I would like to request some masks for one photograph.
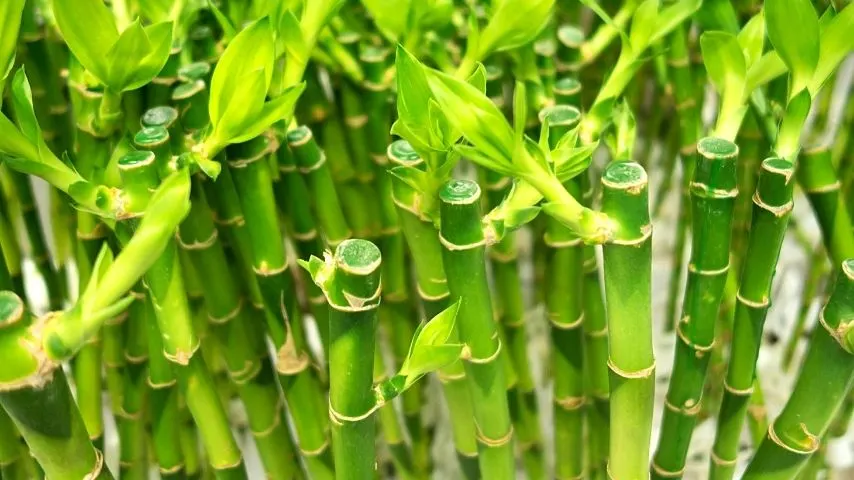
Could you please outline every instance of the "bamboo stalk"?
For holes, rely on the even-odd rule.
[[[715,338],[715,326],[729,266],[729,249],[733,204],[737,192],[735,167],[738,148],[734,143],[719,138],[707,137],[700,141],[697,148],[699,155],[691,185],[693,234],[691,256],[682,317],[676,326],[677,337],[674,367],[666,399],[661,435],[652,466],[652,476],[657,479],[682,475],[693,430],[700,412],[703,387]]]
[[[651,294],[651,236],[646,173],[637,163],[619,162],[608,165],[602,178],[603,198],[602,211],[617,222],[618,229],[612,242],[603,246],[605,294],[608,323],[610,386],[610,454],[607,469],[609,477],[624,480],[637,480],[649,478],[649,448],[655,385],[654,381],[655,361],[652,349]],[[630,296],[625,292],[636,292]]]
[[[468,387],[473,405],[481,474],[487,479],[515,478],[513,450],[513,428],[510,420],[506,392],[506,374],[499,360],[502,346],[492,312],[492,305],[486,278],[485,263],[485,242],[480,220],[480,189],[476,183],[462,180],[449,182],[440,190],[441,212],[440,240],[443,246],[442,257],[452,301],[461,300],[458,324],[460,339],[468,350],[463,355]]]
[[[753,392],[756,362],[761,344],[762,331],[770,300],[771,285],[792,207],[792,194],[794,169],[790,162],[782,159],[773,158],[763,161],[759,175],[758,187],[754,196],[751,226],[739,285],[730,360],[724,385],[724,394],[710,467],[710,479],[731,479],[734,473],[740,437],[748,404]]]
[[[850,389],[852,375],[854,371],[854,357],[851,352],[852,344],[846,332],[846,326],[854,311],[854,260],[845,260],[838,268],[836,282],[830,297],[820,315],[820,324],[810,341],[810,346],[794,388],[782,412],[771,424],[765,437],[747,468],[743,478],[747,480],[793,478],[809,459],[820,447],[820,441]]]

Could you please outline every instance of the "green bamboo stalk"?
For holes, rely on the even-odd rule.
[[[171,364],[198,427],[212,466],[218,478],[245,478],[242,455],[233,437],[224,408],[218,398],[213,380],[202,356],[197,354],[200,342],[194,330],[177,247],[175,241],[170,241],[163,252],[154,262],[145,275],[145,283],[148,288],[154,308],[156,321],[163,339],[163,354]],[[151,127],[140,132],[134,140],[139,145],[155,147],[160,156],[144,150],[126,155],[120,162],[129,166],[121,171],[125,183],[139,186],[138,191],[154,188],[158,184],[156,167],[161,167],[171,160],[168,132],[161,127]],[[132,219],[119,225],[124,228],[117,233],[120,243],[127,244],[135,227]]]
[[[552,352],[551,365],[553,384],[552,400],[555,429],[555,478],[572,479],[584,476],[585,445],[583,436],[585,399],[583,376],[583,334],[582,330],[583,314],[583,251],[581,239],[567,227],[552,217],[547,217],[544,243],[546,248],[545,297],[546,312],[549,323]],[[559,139],[578,122],[581,113],[575,107],[557,106],[541,110],[540,115],[541,121],[548,121],[550,146],[555,148]],[[574,198],[581,198],[580,179],[576,178],[564,183],[564,187]]]
[[[840,183],[832,164],[831,153],[828,144],[821,143],[802,152],[797,171],[798,182],[806,194],[819,223],[825,248],[834,263],[840,263],[845,259],[854,257],[854,235],[851,218],[843,196],[840,192]]]
[[[402,231],[412,255],[415,266],[417,289],[427,318],[432,318],[450,305],[450,295],[442,259],[442,248],[434,224],[422,213],[419,193],[397,177],[392,176],[392,197],[396,206]],[[469,480],[480,478],[473,408],[466,382],[462,362],[458,361],[439,370],[438,374],[450,416],[453,439],[463,477]],[[390,170],[393,174],[397,169],[418,168],[424,162],[406,141],[399,140],[388,146],[388,158],[397,166]]]
[[[682,316],[676,327],[677,337],[674,367],[666,399],[661,435],[652,468],[653,478],[668,478],[682,475],[690,441],[700,410],[702,393],[715,336],[715,326],[729,266],[729,249],[732,215],[736,192],[736,159],[739,148],[733,143],[717,137],[706,137],[697,144],[699,156],[691,186],[693,231],[691,257]]]
[[[724,395],[718,419],[717,430],[710,466],[710,479],[731,479],[734,473],[740,437],[748,404],[753,392],[756,363],[761,343],[763,326],[770,302],[771,285],[791,210],[794,168],[789,161],[772,157],[762,162],[757,189],[753,199],[753,208],[748,245],[743,257],[745,261],[740,278],[729,366],[724,384]]]
[[[854,312],[854,260],[845,260],[839,267],[835,285],[829,299],[821,312],[819,326],[813,334],[808,351],[794,388],[782,412],[772,423],[744,475],[744,480],[794,478],[807,461],[820,447],[820,440],[825,434],[851,387],[851,379],[854,372],[854,358],[848,326]]]
[[[285,253],[275,202],[270,170],[266,161],[271,146],[265,137],[259,137],[248,142],[230,146],[228,150],[228,170],[232,174],[250,238],[253,268],[259,284],[265,307],[273,315],[266,315],[268,332],[277,350],[276,368],[295,426],[298,447],[306,461],[309,472],[315,478],[331,478],[333,470],[329,453],[328,418],[322,411],[322,391],[317,377],[312,370],[294,285]]]
[[[301,172],[304,174],[311,194],[314,210],[327,244],[333,248],[351,236],[352,232],[344,215],[330,171],[326,163],[327,156],[320,148],[314,139],[311,130],[303,126],[289,131],[287,137],[289,145],[293,151]]]
[[[397,412],[393,403],[386,403],[379,408],[377,419],[383,439],[389,451],[396,475],[405,480],[413,480],[419,478],[426,478],[426,474],[418,475],[410,447],[404,437],[402,425],[398,418]],[[373,377],[372,381],[375,385],[383,383],[389,379],[379,342],[377,342],[374,350]],[[380,464],[378,470],[382,469]]]
[[[135,294],[136,299],[128,309],[128,317],[124,324],[124,348],[123,355],[126,366],[124,370],[122,389],[123,394],[120,409],[116,412],[120,441],[120,478],[139,479],[148,479],[149,467],[147,456],[147,436],[145,418],[148,408],[148,367],[147,314],[144,299]]]
[[[25,297],[24,283],[21,268],[21,255],[15,232],[4,209],[0,207],[0,249],[2,249],[4,262],[9,274],[9,281],[11,285],[8,289],[13,291],[20,296]]]
[[[201,185],[197,183],[191,191],[191,210],[179,230],[177,242],[189,254],[192,265],[203,279],[218,280],[202,282],[207,318],[219,343],[223,348],[222,352],[230,378],[237,388],[237,392],[246,408],[250,429],[257,445],[267,478],[291,479],[295,477],[299,469],[285,419],[273,369],[266,351],[262,330],[249,315],[249,310],[231,271]]]
[[[17,430],[7,412],[0,407],[0,478],[11,480],[22,480],[33,477],[35,473],[32,469],[33,466],[28,462],[29,456],[29,451],[25,444],[24,445]]]
[[[480,189],[475,182],[461,180],[448,182],[440,189],[441,213],[440,240],[443,246],[442,257],[452,301],[461,301],[458,320],[459,336],[466,349],[463,356],[467,382],[473,405],[481,474],[486,478],[496,479],[516,477],[513,453],[513,428],[510,420],[506,391],[506,372],[498,360],[502,346],[494,320],[485,267],[485,240],[481,225],[480,200]]]
[[[792,331],[791,335],[785,347],[783,358],[783,368],[788,371],[793,363],[798,344],[803,337],[812,304],[816,297],[817,291],[821,288],[822,280],[825,276],[827,272],[827,255],[823,247],[819,246],[812,251],[807,263],[809,267],[799,301],[798,313]]]
[[[330,367],[329,415],[332,427],[333,445],[337,479],[368,480],[375,478],[376,455],[374,442],[377,403],[373,387],[373,368],[377,322],[376,312],[381,298],[380,274],[381,256],[379,249],[371,242],[356,239],[343,242],[337,247],[334,257],[334,277],[322,286],[329,305],[330,335],[329,361]]]
[[[309,203],[304,200],[310,196],[304,180],[297,170],[293,154],[288,146],[283,145],[278,148],[276,157],[278,165],[279,181],[274,184],[276,199],[280,210],[285,213],[288,224],[290,235],[294,242],[299,259],[308,259],[312,256],[322,257],[323,249],[323,243]],[[324,295],[311,279],[307,271],[302,270],[302,276],[306,290],[306,296],[324,347],[324,353],[328,348],[328,311]]]
[[[652,348],[651,294],[651,234],[646,173],[640,165],[628,161],[609,164],[602,177],[603,198],[602,211],[616,222],[618,229],[613,241],[603,246],[605,294],[608,323],[610,386],[610,453],[607,469],[609,478],[624,480],[638,480],[649,478],[649,447],[655,386],[654,379],[655,361]],[[625,292],[636,292],[632,296]]]
[[[0,385],[0,404],[7,412],[26,441],[31,453],[49,478],[62,479],[78,478],[111,479],[113,475],[104,467],[103,454],[92,445],[84,423],[75,403],[60,364],[50,359],[43,350],[29,349],[26,345],[41,345],[40,329],[50,318],[32,319],[21,298],[9,291],[2,291],[0,295],[0,319],[3,363],[6,367]]]

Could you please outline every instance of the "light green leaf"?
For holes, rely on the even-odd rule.
[[[377,27],[384,36],[395,43],[404,33],[407,27],[407,21],[410,16],[410,9],[412,0],[362,0],[362,4],[373,19]]]
[[[765,22],[763,10],[761,10],[751,18],[738,34],[737,39],[746,60],[746,66],[750,67],[762,57],[765,35]]]
[[[791,72],[790,95],[794,95],[807,86],[812,78],[816,69],[819,57],[819,26],[818,17],[810,0],[767,0],[765,4],[766,28],[768,37],[772,45]]]
[[[214,71],[211,81],[209,111],[212,125],[216,125],[224,116],[226,110],[232,102],[246,87],[247,73],[261,71],[262,75],[265,94],[272,79],[275,50],[273,32],[268,19],[266,17],[252,23],[238,34],[225,50]]]
[[[282,13],[278,23],[279,27],[277,30],[277,55],[284,51],[288,57],[288,61],[295,61],[301,64],[307,64],[311,52],[303,37],[298,20],[292,11],[287,10]]]
[[[555,167],[555,174],[561,182],[565,182],[576,176],[586,170],[591,165],[593,153],[598,146],[599,145],[594,143],[575,148],[559,148],[551,152]]]
[[[768,52],[758,59],[750,68],[747,73],[745,94],[749,95],[757,88],[766,84],[772,80],[787,72],[787,66],[774,50]]]
[[[648,41],[648,45],[654,43],[660,40],[686,21],[690,17],[699,9],[703,2],[700,0],[679,0],[667,6],[659,11],[655,24],[655,29]]]
[[[829,21],[821,33],[818,64],[813,76],[809,83],[808,88],[814,97],[817,93],[846,56],[854,50],[854,6],[850,4]]]
[[[527,121],[527,108],[528,104],[527,99],[526,90],[524,82],[517,81],[515,86],[513,98],[514,141],[516,145],[521,143],[523,138]]]
[[[240,82],[242,87],[229,98],[221,118],[214,119],[211,115],[211,121],[213,128],[210,137],[214,139],[218,145],[227,145],[230,139],[235,138],[242,133],[246,125],[254,119],[261,111],[266,94],[265,73],[263,69],[257,69],[241,75],[236,73],[237,78]],[[214,152],[208,152],[208,156],[213,156]]]
[[[655,30],[659,28],[657,24],[657,17],[659,5],[659,0],[644,0],[638,7],[634,14],[629,35],[629,39],[631,47],[634,52],[639,53],[645,50],[649,44],[651,36]]]
[[[467,82],[482,92],[486,93],[486,85],[487,81],[486,70],[482,63],[478,63],[478,65],[474,72],[468,77]]]
[[[233,138],[229,139],[229,143],[238,143],[247,141],[261,134],[276,122],[292,117],[296,103],[305,88],[305,82],[289,87],[279,96],[274,99],[263,104],[261,110],[250,119],[251,121],[242,127],[243,133]]]
[[[208,7],[213,14],[217,22],[223,31],[223,35],[226,41],[231,41],[237,34],[237,29],[232,25],[231,21],[217,6],[213,0],[208,0]]]
[[[22,65],[17,71],[12,81],[11,88],[13,110],[17,121],[18,127],[27,140],[36,148],[37,152],[41,152],[43,143],[43,139],[38,121],[34,111],[32,94],[24,67]]]
[[[119,34],[112,13],[102,0],[51,0],[52,10],[58,27],[66,43],[74,55],[84,67],[103,83],[108,76],[109,65],[106,54],[119,38]]]
[[[393,126],[392,132],[408,140],[416,151],[423,153],[423,149],[432,144],[430,140],[430,132],[429,101],[433,97],[422,66],[418,60],[402,47],[398,46],[396,54],[397,107],[398,119]]]
[[[135,90],[150,82],[162,69],[169,57],[172,40],[171,36],[172,28],[171,22],[160,23],[143,28],[137,18],[122,34],[107,54],[107,59],[109,64],[108,77],[102,80],[108,87],[117,92]]]
[[[0,33],[0,97],[2,99],[5,80],[13,67],[14,63],[19,30],[23,10],[26,0],[5,0],[0,3]]]
[[[502,159],[498,159],[487,156],[476,148],[469,145],[458,144],[454,146],[454,151],[466,159],[482,167],[510,177],[514,174],[513,164]]]
[[[718,91],[725,95],[738,93],[740,98],[746,79],[746,68],[744,56],[736,37],[729,33],[718,31],[710,31],[702,34],[700,41],[704,63],[710,79]]]
[[[490,157],[508,159],[512,158],[514,135],[504,116],[495,104],[482,92],[465,82],[440,72],[430,69],[426,71],[428,83],[435,99],[445,117],[452,127],[459,132],[474,146]]]
[[[413,336],[409,351],[400,370],[400,375],[407,376],[407,384],[410,384],[426,373],[447,365],[458,359],[462,349],[462,345],[448,342],[454,337],[456,318],[459,308],[459,300],[418,328]]]
[[[488,23],[481,33],[478,40],[476,60],[481,61],[493,52],[509,50],[517,48],[533,41],[546,25],[550,19],[555,0],[506,0],[497,5]]]

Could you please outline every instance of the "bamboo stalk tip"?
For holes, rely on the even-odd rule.
[[[147,110],[141,117],[141,126],[145,127],[162,126],[167,128],[178,119],[179,113],[174,107],[168,106],[158,106]]]
[[[293,147],[297,147],[302,145],[306,143],[312,138],[313,134],[311,130],[308,126],[304,125],[300,125],[288,131],[286,137],[288,144]]]
[[[206,84],[202,79],[198,79],[178,85],[174,90],[171,97],[173,101],[181,101],[189,99],[198,94],[206,88]]]
[[[439,194],[440,198],[444,203],[456,205],[466,205],[475,203],[480,199],[481,191],[479,185],[475,182],[468,180],[451,180],[442,187]]]
[[[25,310],[25,306],[23,301],[18,295],[11,291],[2,291],[0,294],[0,328],[12,325],[20,321],[23,317]]]
[[[579,80],[572,76],[565,76],[557,79],[553,88],[555,93],[555,94],[568,95],[576,94],[581,91],[582,86]]]
[[[189,64],[181,66],[178,70],[178,78],[185,82],[192,82],[206,78],[211,73],[211,67],[209,63],[205,62],[194,62]]]
[[[405,140],[397,140],[389,145],[387,149],[387,155],[390,160],[396,164],[404,166],[415,166],[420,164],[424,161],[413,148],[409,142]]]
[[[141,148],[147,149],[155,147],[169,141],[169,133],[165,127],[159,125],[145,127],[135,134],[133,140],[135,145]]]
[[[557,32],[557,38],[564,46],[572,48],[577,48],[581,46],[585,39],[584,31],[573,25],[564,24],[558,27]]]
[[[602,178],[603,184],[610,188],[629,191],[639,191],[647,185],[648,181],[647,173],[640,164],[633,162],[613,162],[607,166]]]
[[[335,258],[338,267],[352,274],[361,275],[368,275],[374,272],[381,265],[381,253],[378,247],[372,242],[362,239],[348,239],[339,244],[336,250]]]
[[[122,156],[118,161],[118,168],[123,171],[132,170],[145,167],[153,164],[155,160],[155,154],[149,150],[133,150]]]
[[[709,159],[720,159],[735,158],[738,154],[739,149],[735,143],[720,137],[704,137],[698,142],[697,149],[699,154]]]
[[[579,109],[570,105],[553,105],[542,109],[538,114],[540,122],[544,122],[547,120],[550,126],[560,126],[571,127],[577,124],[581,117],[581,113]]]

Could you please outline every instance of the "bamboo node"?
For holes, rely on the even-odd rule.
[[[656,474],[662,477],[669,478],[681,478],[684,474],[684,466],[682,469],[675,471],[669,471],[658,465],[655,459],[652,463],[652,468]]]
[[[218,317],[208,312],[208,320],[212,323],[218,325],[222,325],[226,323],[239,315],[244,305],[244,301],[243,297],[239,297],[237,305],[233,309],[222,316]]]
[[[253,266],[253,271],[256,275],[268,277],[274,276],[282,273],[286,271],[289,266],[286,261],[282,266],[276,267],[272,267],[265,261],[258,266]]]
[[[341,426],[347,423],[356,423],[364,420],[368,418],[378,410],[379,406],[378,404],[374,404],[368,411],[362,414],[353,416],[345,415],[340,413],[335,410],[330,401],[328,407],[330,420],[335,424]]]
[[[607,363],[609,369],[615,374],[624,379],[641,379],[650,378],[654,373],[656,366],[654,359],[650,366],[640,370],[632,371],[623,370],[615,365],[609,355]]]
[[[273,420],[270,425],[261,430],[257,431],[253,429],[252,434],[255,439],[260,438],[267,437],[277,429],[281,423],[281,409],[277,404],[276,412]]]
[[[422,288],[420,284],[416,286],[419,296],[422,300],[434,302],[444,299],[450,296],[450,292],[446,290],[445,292],[433,295],[426,293]]]
[[[817,451],[820,445],[820,439],[815,435],[809,432],[805,424],[801,423],[798,425],[807,438],[806,439],[808,444],[806,449],[800,449],[788,445],[784,443],[777,434],[774,428],[776,422],[772,421],[768,428],[768,438],[773,442],[782,448],[790,452],[800,455],[809,455]]]
[[[577,410],[584,406],[587,402],[585,396],[569,396],[565,397],[559,398],[554,398],[554,403],[562,409],[568,411]]]
[[[504,252],[493,248],[488,251],[490,259],[500,263],[505,264],[513,262],[518,258],[518,254],[515,249],[509,252]]]
[[[574,329],[580,327],[585,317],[584,312],[581,312],[577,318],[571,322],[565,323],[558,321],[560,316],[559,314],[553,313],[549,313],[549,319],[552,326],[558,329],[563,330],[569,330]]]
[[[791,200],[782,205],[778,206],[768,205],[761,197],[758,189],[754,194],[752,198],[753,203],[760,208],[767,211],[775,216],[775,217],[780,218],[790,213],[793,209],[793,201]]]
[[[180,462],[174,466],[168,467],[159,467],[159,471],[162,475],[167,476],[179,472],[185,468],[184,462]]]
[[[154,390],[158,390],[171,387],[177,384],[177,380],[173,378],[166,382],[155,382],[149,377],[147,381],[148,386]]]
[[[704,354],[710,351],[714,348],[715,344],[714,338],[709,345],[698,345],[692,342],[682,330],[681,326],[687,324],[688,320],[691,317],[685,316],[676,329],[677,335],[686,345],[694,350],[698,358]]]
[[[685,416],[695,416],[699,414],[701,409],[701,401],[694,401],[693,399],[689,399],[685,401],[682,407],[677,406],[665,399],[664,406],[669,410],[675,413]]]
[[[345,291],[342,292],[349,305],[339,305],[329,300],[329,306],[339,311],[346,312],[356,312],[369,311],[379,308],[382,289],[381,281],[377,286],[375,293],[366,298],[353,295]]]
[[[19,339],[19,343],[32,357],[36,364],[35,370],[25,377],[6,382],[0,382],[0,392],[13,391],[28,387],[35,389],[41,389],[52,380],[54,371],[61,365],[50,359],[42,344],[43,332],[44,327],[51,318],[59,314],[52,312],[44,316],[37,319],[30,327],[30,335],[26,335]]]
[[[443,384],[461,380],[465,378],[465,373],[463,372],[453,374],[449,374],[439,370],[437,373],[438,378]]]
[[[595,330],[585,331],[585,335],[588,337],[593,338],[598,338],[607,337],[608,333],[608,329],[607,325],[602,328],[598,330]]]
[[[626,239],[613,238],[606,242],[614,245],[627,246],[638,246],[644,243],[651,237],[652,233],[652,224],[648,224],[640,227],[640,231],[641,235],[635,238]]]
[[[712,461],[717,465],[728,467],[737,465],[737,459],[732,459],[730,460],[719,457],[713,449],[711,455]]]
[[[211,233],[211,234],[207,239],[190,242],[184,241],[180,234],[180,230],[176,233],[175,237],[180,247],[186,250],[204,250],[214,245],[218,238],[218,230],[214,228]]]
[[[729,385],[729,384],[726,378],[723,383],[725,390],[737,396],[749,396],[753,394],[754,388],[752,383],[750,387],[743,389],[738,389]]]
[[[169,354],[164,347],[163,353],[164,357],[168,360],[174,363],[184,366],[188,366],[192,357],[199,348],[200,342],[196,341],[196,342],[189,351],[178,350],[175,354]]]
[[[94,447],[95,455],[95,464],[90,472],[86,474],[83,478],[83,480],[92,480],[97,479],[100,475],[103,468],[104,461],[104,457],[102,452],[98,449]]]
[[[498,438],[491,438],[486,436],[482,431],[476,420],[475,419],[476,433],[476,440],[487,447],[494,448],[500,447],[507,444],[512,440],[514,433],[514,429],[511,423],[507,433]]]
[[[582,245],[582,239],[578,237],[566,240],[553,240],[550,236],[548,231],[543,236],[543,241],[545,245],[549,247],[554,249],[570,247],[576,247]]]
[[[462,245],[458,245],[446,239],[440,232],[438,236],[440,242],[447,250],[452,251],[461,251],[473,249],[483,247],[486,245],[486,239],[484,238],[476,242],[471,243]]]
[[[739,290],[736,295],[737,300],[743,304],[749,307],[756,309],[767,308],[770,304],[770,299],[766,296],[759,302],[744,298],[741,294],[741,291]]]
[[[229,376],[236,385],[242,385],[254,378],[259,374],[262,368],[262,364],[260,362],[256,362],[246,359],[243,366],[240,370],[228,370]]]
[[[329,442],[327,438],[320,446],[311,450],[303,449],[300,445],[299,449],[302,455],[306,457],[313,457],[321,455],[329,447]]]
[[[735,198],[738,194],[738,188],[726,189],[721,189],[709,188],[709,186],[701,182],[692,181],[690,185],[691,190],[697,190],[706,194],[704,196],[716,199]]]
[[[689,272],[702,276],[712,276],[721,275],[727,272],[730,267],[729,262],[723,267],[719,269],[714,269],[706,270],[698,269],[695,264],[691,262],[688,267]]]
[[[497,340],[497,346],[494,352],[490,355],[488,357],[482,358],[473,357],[470,346],[468,344],[464,344],[460,356],[460,358],[474,364],[488,364],[497,359],[502,349],[502,343],[499,337]]]
[[[852,322],[840,322],[835,328],[828,324],[825,318],[825,307],[823,307],[819,314],[819,318],[818,319],[820,323],[828,333],[840,346],[844,350],[850,353],[852,353],[850,345],[846,338],[847,334],[852,327]]]
[[[127,320],[128,316],[128,311],[125,311],[109,319],[104,322],[104,325],[113,326],[118,326],[123,324]]]
[[[841,187],[840,181],[836,181],[832,183],[826,185],[812,186],[803,189],[807,193],[827,193],[839,190]]]
[[[319,169],[326,163],[327,159],[325,152],[321,151],[318,160],[314,164],[307,166],[301,166],[299,169],[300,172],[304,174],[308,174]]]
[[[367,123],[368,119],[368,114],[362,114],[355,116],[350,116],[345,118],[345,124],[349,127],[354,128],[358,128],[362,127]]]
[[[240,466],[243,462],[242,456],[239,452],[236,460],[230,463],[224,464],[216,464],[212,460],[211,465],[214,470],[226,470],[234,468]],[[214,473],[215,478],[217,473]]]

